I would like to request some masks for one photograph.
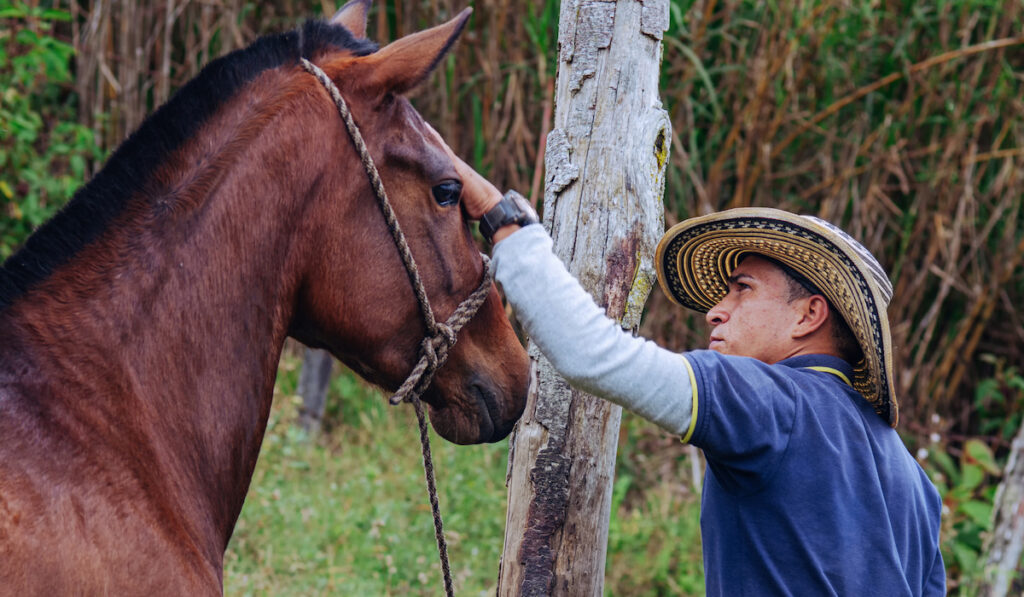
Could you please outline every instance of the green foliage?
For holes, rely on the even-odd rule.
[[[700,500],[698,495],[685,490],[683,478],[663,479],[657,484],[640,483],[630,469],[637,466],[636,459],[643,459],[644,455],[629,448],[635,438],[645,433],[644,427],[636,424],[641,419],[624,413],[623,428],[630,435],[620,448],[619,459],[613,491],[612,514],[609,526],[608,552],[605,593],[611,595],[653,596],[668,595],[700,595],[705,593],[699,523]]]
[[[551,60],[545,60],[544,64],[548,68],[547,76],[554,79],[557,62],[554,59],[557,49],[559,9],[559,3],[549,1],[537,3],[528,3],[523,17],[526,31],[531,47],[538,57],[543,57]]]
[[[71,90],[72,75],[70,65],[75,50],[71,45],[57,38],[53,31],[55,24],[70,19],[66,11],[45,8],[18,0],[0,0],[0,260],[9,256],[35,228],[48,219],[69,199],[86,178],[89,162],[101,157],[91,130],[76,123],[75,97]]]
[[[929,449],[925,466],[943,498],[944,517],[942,531],[944,556],[951,590],[956,589],[956,594],[971,595],[972,587],[983,578],[983,545],[985,533],[992,531],[995,492],[1005,464],[989,444],[1007,445],[1020,428],[1024,411],[1024,380],[1018,367],[1006,365],[1005,360],[983,354],[981,359],[992,367],[992,376],[982,380],[975,388],[974,412],[978,427],[988,439],[970,438],[957,447],[936,440]],[[951,453],[960,455],[958,459],[952,458]]]
[[[942,545],[950,586],[950,594],[972,595],[977,585],[984,577],[983,563],[985,533],[992,532],[994,500],[997,486],[1005,464],[985,440],[971,437],[959,447],[959,459],[955,460],[949,453],[955,451],[941,442],[935,442],[929,450],[925,466],[943,498],[944,517],[942,531]],[[1024,410],[1024,380],[1018,367],[1006,365],[1005,360],[984,354],[981,359],[993,366],[992,376],[982,380],[975,389],[975,412],[979,428],[987,434],[989,442],[1009,444],[1020,427]]]
[[[993,375],[980,381],[975,390],[975,412],[979,422],[979,432],[988,435],[995,435],[1009,442],[1021,425],[1024,414],[1024,375],[1017,366],[1008,366],[1005,360],[991,355],[982,355],[981,360],[993,365]]]
[[[981,578],[983,571],[982,556],[984,533],[992,530],[992,519],[996,482],[1002,473],[1002,467],[998,464],[991,448],[980,439],[972,438],[963,443],[958,462],[951,457],[948,448],[940,443],[936,443],[929,449],[925,467],[943,499],[942,551],[951,588],[972,586],[973,581]]]

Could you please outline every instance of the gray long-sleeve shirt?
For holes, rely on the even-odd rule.
[[[554,367],[571,385],[616,403],[674,433],[685,436],[690,428],[692,404],[691,368],[683,356],[626,332],[600,308],[552,252],[552,240],[540,225],[525,226],[497,244],[493,252],[495,274],[523,327]]]

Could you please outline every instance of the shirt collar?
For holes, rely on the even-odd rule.
[[[847,361],[835,356],[823,354],[811,354],[807,355],[800,355],[788,358],[778,362],[777,364],[793,368],[825,367],[834,369],[841,372],[849,379],[853,379],[854,372],[853,368]]]

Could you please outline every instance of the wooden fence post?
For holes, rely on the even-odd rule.
[[[1023,570],[1021,564],[1024,551],[1024,425],[1022,425],[1013,441],[1002,481],[998,487],[994,501],[993,516],[993,528],[987,539],[982,557],[985,567],[985,573],[974,593],[982,597],[1005,597],[1009,595],[1020,595],[1024,585],[1021,580]]]
[[[326,350],[318,349],[312,349],[307,347],[304,351],[304,357],[298,383],[297,392],[304,401],[299,413],[299,426],[310,435],[315,435],[320,431],[325,411],[327,393],[334,361],[333,357]]]
[[[558,72],[554,126],[547,139],[545,166],[544,224],[555,239],[555,251],[581,283],[623,328],[636,331],[646,298],[654,283],[653,254],[664,228],[662,196],[672,128],[658,96],[662,36],[669,23],[669,0],[563,0],[560,10]],[[499,575],[498,595],[602,595],[614,467],[621,409],[567,386],[531,343],[535,379],[525,412],[512,439],[507,480],[509,499],[504,550]]]

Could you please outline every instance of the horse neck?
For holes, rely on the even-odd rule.
[[[95,427],[95,412],[104,412],[107,433],[139,435],[150,460],[137,471],[186,503],[201,502],[197,534],[211,534],[226,542],[239,512],[252,474],[269,413],[277,364],[290,321],[304,258],[308,200],[323,172],[329,147],[308,151],[309,141],[287,120],[303,117],[298,113],[278,117],[251,98],[235,98],[154,176],[168,192],[133,199],[125,214],[104,235],[23,298],[16,309],[38,367],[58,387],[79,388],[73,396],[64,393],[64,410]]]

